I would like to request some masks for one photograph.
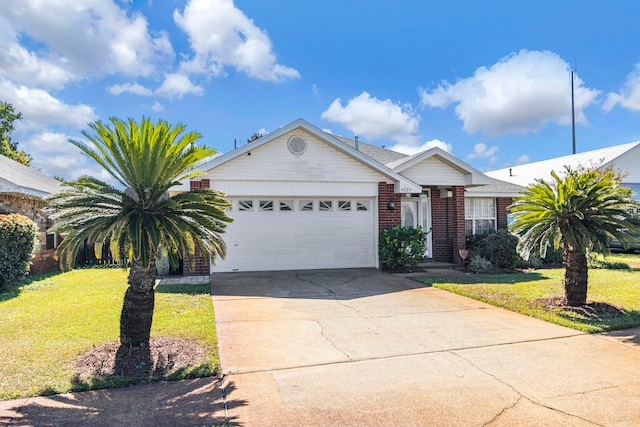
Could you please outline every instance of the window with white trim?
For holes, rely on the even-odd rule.
[[[338,211],[350,211],[351,209],[351,201],[349,200],[339,200],[338,203]]]
[[[274,205],[273,201],[269,200],[262,200],[260,201],[259,202],[259,210],[262,211],[273,211],[274,209]]]
[[[300,200],[299,203],[299,210],[302,211],[313,211],[313,201],[311,200]]]
[[[496,230],[496,200],[493,198],[477,198],[465,197],[465,235],[470,236],[478,234],[485,234]]]
[[[279,210],[282,211],[292,211],[293,209],[293,200],[280,200],[279,205]]]
[[[319,202],[319,211],[332,211],[333,209],[333,201],[329,200],[322,200],[320,201]]]
[[[357,201],[356,208],[357,211],[368,211],[369,209],[369,205],[368,201]]]
[[[238,211],[252,211],[253,209],[253,200],[239,200],[238,203]]]

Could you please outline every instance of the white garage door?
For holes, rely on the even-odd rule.
[[[337,199],[326,198],[288,199],[262,198],[232,198],[233,207],[230,213],[234,219],[223,236],[228,248],[227,258],[211,268],[212,272],[340,268],[376,267],[376,240],[377,228],[375,224],[374,199],[341,198]]]

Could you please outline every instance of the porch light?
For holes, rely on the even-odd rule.
[[[391,212],[392,211],[395,209],[395,201],[392,199],[391,198],[388,202],[388,208]]]

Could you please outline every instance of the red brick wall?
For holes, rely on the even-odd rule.
[[[183,275],[188,276],[210,276],[210,258],[207,256],[201,256],[196,250],[196,254],[193,260],[193,264],[190,264],[186,257],[183,261]]]
[[[210,188],[210,180],[208,179],[203,179],[198,181],[196,180],[191,180],[190,183],[190,190],[192,190],[204,188]]]
[[[186,276],[210,275],[210,257],[200,255],[196,247],[196,253],[192,264],[185,258],[183,261],[183,274]],[[210,188],[210,179],[203,179],[199,181],[190,180],[190,190]]]
[[[378,185],[378,212],[379,230],[390,228],[396,226],[401,225],[401,194],[394,191],[394,184],[388,184],[384,182],[380,182]],[[395,208],[393,211],[389,210],[388,205],[389,200],[394,200],[395,204]]]
[[[44,200],[27,195],[2,193],[0,196],[0,213],[17,213],[29,218],[35,222],[38,227],[39,231],[36,244],[36,251],[32,259],[32,264],[29,272],[33,274],[52,270],[57,268],[58,264],[54,257],[55,249],[46,249],[46,240],[47,218],[42,210],[45,204]]]
[[[451,188],[452,193],[452,197],[441,197],[440,190],[435,186],[428,186],[431,190],[432,234],[432,257],[434,261],[445,262],[453,262],[459,264],[462,262],[457,251],[466,247],[466,243],[464,231],[464,186],[455,186]],[[441,191],[448,191],[444,189]]]
[[[513,198],[497,198],[496,201],[497,223],[497,228],[502,229],[507,228],[507,215],[509,212],[507,207],[513,203]]]
[[[462,265],[463,262],[459,255],[459,249],[466,249],[465,224],[465,214],[464,191],[464,186],[454,186],[452,189],[453,196],[452,197],[452,217],[453,221],[452,236],[452,258],[454,263],[457,264]]]

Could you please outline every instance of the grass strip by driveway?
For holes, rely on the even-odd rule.
[[[589,333],[594,333],[640,326],[640,270],[619,270],[589,269],[588,301],[602,302],[624,308],[625,315],[607,315],[595,316],[583,313],[560,309],[551,305],[535,302],[537,300],[564,296],[563,282],[564,278],[564,269],[543,269],[524,273],[488,275],[469,275],[449,277],[415,277],[414,280],[442,289],[536,318]]]
[[[45,277],[4,293],[0,294],[0,400],[47,394],[68,392],[74,390],[72,362],[82,353],[96,346],[119,339],[119,318],[127,282],[127,272],[120,269],[82,269]],[[156,299],[152,332],[152,337],[176,337],[194,340],[207,351],[208,366],[200,366],[197,372],[184,372],[184,376],[200,376],[216,374],[219,369],[219,364],[213,308],[209,284],[199,285],[168,285],[156,287]]]

